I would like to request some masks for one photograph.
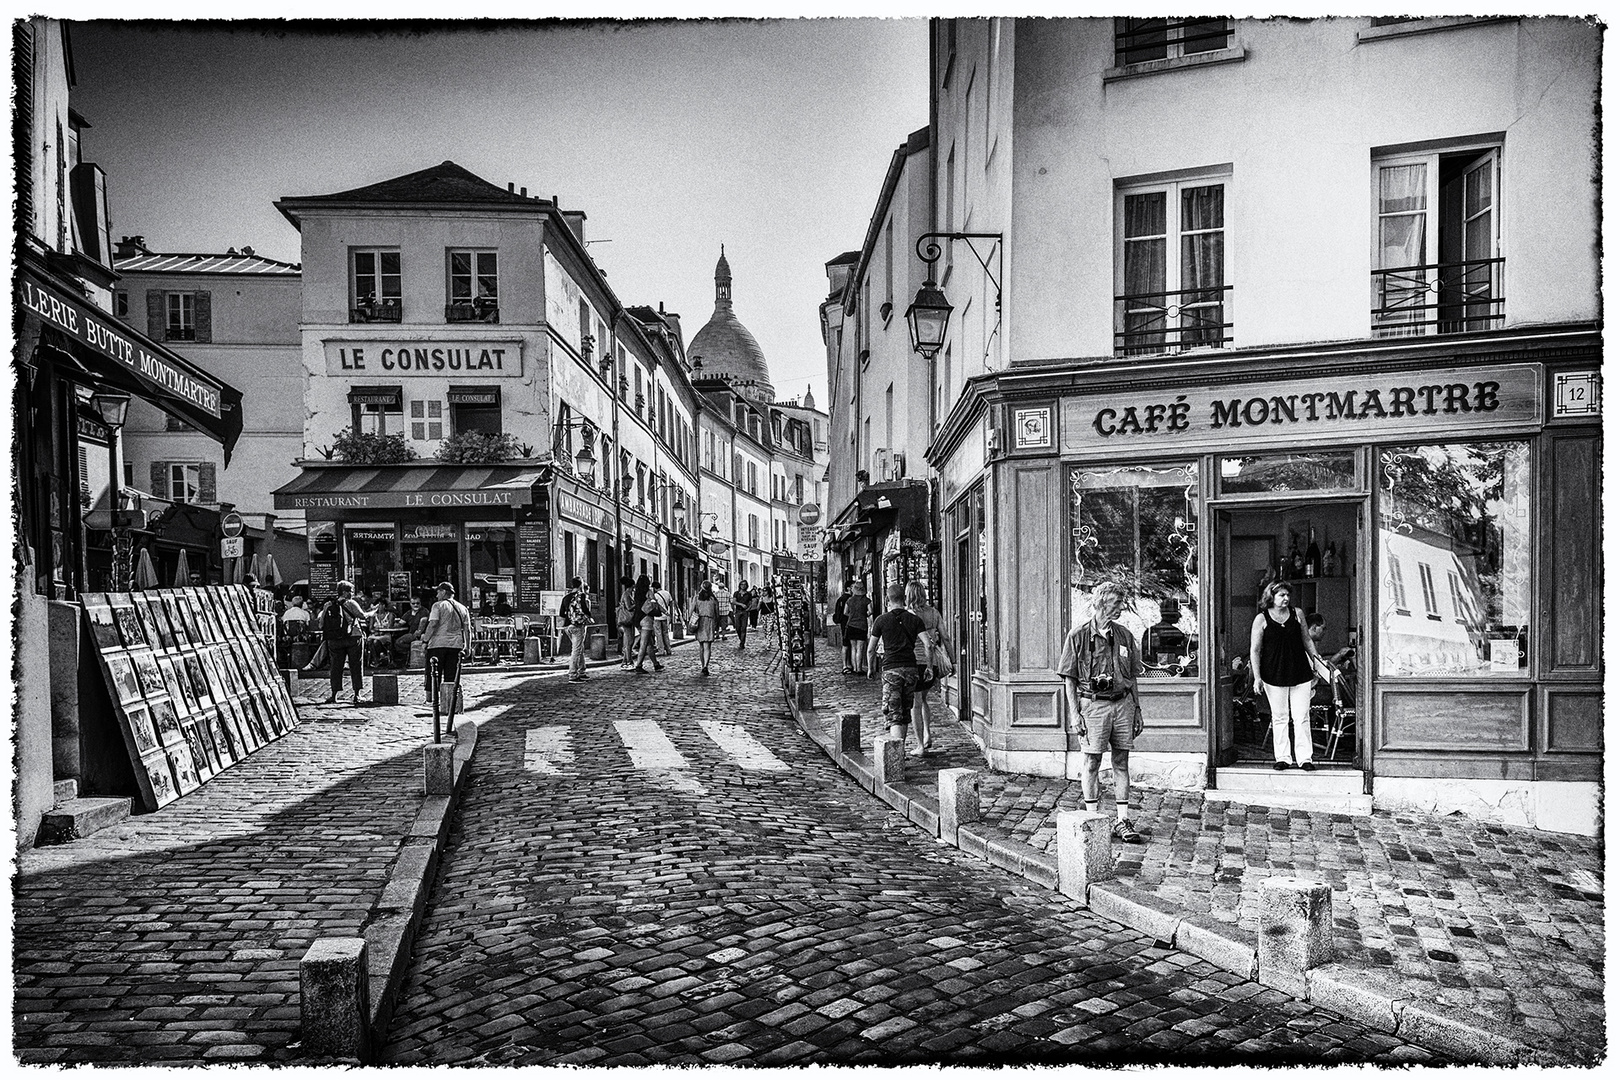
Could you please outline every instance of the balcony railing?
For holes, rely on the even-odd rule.
[[[350,323],[367,323],[378,322],[397,323],[401,321],[402,308],[400,300],[396,298],[386,298],[382,300],[370,302],[362,301],[350,310]]]
[[[445,312],[446,321],[451,323],[472,322],[499,323],[499,304],[495,299],[481,298],[476,300],[464,300],[454,301],[446,305]]]
[[[196,337],[196,331],[194,326],[171,326],[166,327],[165,340],[170,341],[194,341]]]
[[[1496,258],[1379,269],[1372,271],[1372,329],[1376,337],[1424,336],[1492,329],[1501,326],[1504,316],[1502,278],[1504,259]]]
[[[1121,66],[1181,55],[1190,55],[1224,49],[1231,43],[1232,25],[1229,19],[1219,17],[1177,19],[1155,18],[1115,18],[1115,63]]]
[[[1232,342],[1231,321],[1232,285],[1176,291],[1115,296],[1115,354],[1121,356],[1143,355],[1202,348],[1224,348]]]

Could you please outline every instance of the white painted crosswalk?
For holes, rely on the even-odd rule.
[[[693,774],[693,761],[675,745],[663,723],[648,719],[613,721],[612,726],[633,768],[644,774],[652,783],[670,790],[699,796],[708,793],[705,787]],[[525,730],[523,769],[542,778],[565,779],[577,777],[580,770],[574,744],[574,724],[548,724]],[[717,751],[716,758],[741,770],[751,772],[786,772],[791,768],[740,724],[701,718],[696,724]]]
[[[574,759],[571,728],[566,725],[548,725],[529,729],[525,733],[524,770],[547,776],[572,776]]]
[[[787,771],[788,767],[767,748],[739,725],[720,721],[708,720],[698,720],[699,727],[742,769],[749,771]]]

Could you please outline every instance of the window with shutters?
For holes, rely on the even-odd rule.
[[[206,290],[174,291],[150,290],[147,294],[147,335],[161,341],[192,341],[200,343],[211,343],[211,294]]]
[[[201,501],[201,462],[169,462],[168,467],[168,498],[175,503],[197,503]]]
[[[195,315],[195,299],[192,293],[165,293],[165,339],[172,341],[192,341],[196,338]]]
[[[443,409],[444,403],[440,400],[431,400],[415,399],[410,402],[411,428],[411,439],[418,441],[440,441],[444,438],[443,421]]]

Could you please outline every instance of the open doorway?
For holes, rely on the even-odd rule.
[[[1219,583],[1216,617],[1222,663],[1215,685],[1217,760],[1221,765],[1270,764],[1275,758],[1270,710],[1264,696],[1255,692],[1251,668],[1251,639],[1263,590],[1276,580],[1290,585],[1291,605],[1304,613],[1317,648],[1326,663],[1312,691],[1312,758],[1321,765],[1351,767],[1357,763],[1361,690],[1357,662],[1361,637],[1359,578],[1362,557],[1361,500],[1292,502],[1240,508],[1222,508],[1216,512],[1216,561]]]

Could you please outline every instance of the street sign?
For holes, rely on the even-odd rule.
[[[244,530],[244,523],[240,514],[233,510],[228,512],[221,517],[220,528],[224,537],[229,538],[240,537]]]
[[[221,539],[221,558],[242,558],[244,551],[245,540],[238,535]]]
[[[821,516],[821,510],[818,504],[811,502],[803,504],[799,507],[799,520],[802,525],[814,525],[820,522]]]
[[[805,562],[819,562],[823,557],[820,530],[812,526],[801,525],[799,529],[799,558]]]

